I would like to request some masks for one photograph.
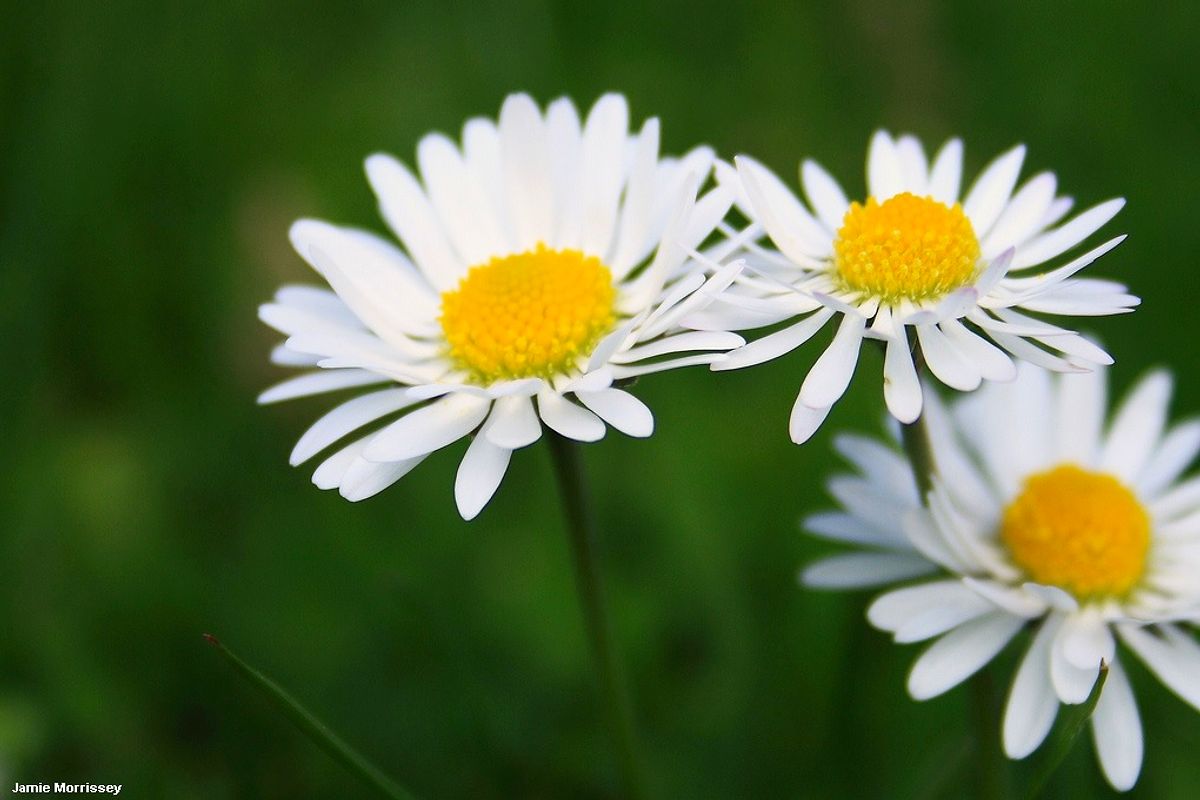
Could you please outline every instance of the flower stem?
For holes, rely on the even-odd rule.
[[[977,763],[977,796],[983,800],[1003,800],[1007,795],[1005,782],[1006,776],[999,738],[1000,726],[998,720],[996,691],[992,675],[984,668],[971,681],[971,701],[974,720]]]
[[[635,740],[632,710],[623,674],[613,649],[609,622],[605,608],[603,589],[595,556],[596,527],[589,500],[579,446],[573,441],[552,432],[548,437],[560,491],[573,560],[577,587],[595,667],[600,682],[607,719],[616,747],[627,795],[633,800],[645,798],[644,778]]]
[[[923,413],[912,423],[902,424],[901,429],[903,447],[913,469],[914,476],[922,502],[926,501],[928,493],[932,490],[933,483],[932,476],[934,467],[932,449]]]
[[[215,636],[204,634],[204,638],[230,663],[237,672],[275,704],[300,730],[337,762],[378,791],[382,796],[396,800],[415,800],[415,796],[395,783],[380,770],[345,742],[275,682],[245,662],[222,644]]]
[[[972,679],[972,712],[975,735],[977,766],[977,796],[983,800],[998,800],[1005,796],[1005,777],[998,736],[999,725],[996,711],[995,692],[990,673],[982,671]],[[913,469],[914,477],[922,503],[926,504],[933,485],[934,458],[928,428],[923,414],[911,423],[903,424],[901,430],[903,447]],[[917,362],[918,370],[923,366],[918,356]]]
[[[1108,675],[1109,667],[1101,662],[1099,674],[1087,699],[1082,704],[1069,706],[1059,722],[1057,731],[1045,749],[1045,754],[1028,786],[1025,796],[1026,800],[1035,800],[1042,796],[1047,784],[1068,754],[1093,713]]]

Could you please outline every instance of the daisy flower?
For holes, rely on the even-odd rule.
[[[436,132],[421,139],[416,152],[419,177],[391,156],[378,154],[366,159],[366,175],[400,247],[372,233],[315,220],[297,221],[289,232],[294,247],[331,288],[287,286],[259,310],[261,319],[288,338],[273,353],[274,362],[308,371],[262,393],[260,403],[368,386],[371,390],[342,403],[316,421],[299,440],[289,459],[296,466],[332,448],[313,473],[313,483],[355,502],[373,495],[400,479],[433,452],[474,434],[456,475],[455,496],[462,517],[476,517],[503,479],[512,451],[536,442],[545,426],[578,442],[599,440],[610,426],[633,437],[651,435],[653,415],[619,383],[647,373],[706,363],[744,340],[729,332],[699,332],[678,327],[678,318],[703,308],[740,268],[730,264],[709,277],[687,255],[712,233],[733,200],[724,187],[696,196],[714,161],[711,149],[700,147],[677,159],[659,157],[659,121],[649,118],[636,135],[629,131],[627,101],[614,93],[600,97],[583,122],[570,100],[558,99],[542,112],[529,96],[515,93],[504,101],[498,120],[472,118],[463,127],[461,145]]]
[[[976,389],[983,379],[1006,381],[1014,376],[1013,356],[1058,371],[1075,372],[1113,361],[1104,350],[1083,337],[1025,313],[1092,316],[1129,312],[1139,301],[1117,283],[1074,276],[1125,238],[1119,235],[1050,270],[1044,266],[1080,244],[1113,217],[1125,203],[1121,198],[1101,203],[1062,223],[1072,206],[1072,198],[1057,196],[1057,180],[1050,171],[1035,175],[1014,191],[1026,152],[1020,145],[994,159],[964,195],[960,192],[963,150],[960,140],[949,140],[930,164],[917,138],[877,132],[871,141],[867,163],[867,198],[851,203],[837,182],[814,161],[804,161],[800,171],[808,207],[769,169],[745,155],[735,158],[736,167],[717,164],[718,180],[736,190],[738,207],[754,224],[740,236],[757,263],[757,276],[744,275],[716,307],[690,321],[698,328],[742,330],[787,322],[786,326],[735,351],[711,367],[715,370],[743,368],[783,355],[804,343],[835,318],[840,319],[833,340],[804,379],[788,425],[792,439],[801,444],[816,430],[850,383],[864,337],[885,344],[884,393],[889,412],[902,422],[911,423],[922,411],[922,392],[909,340],[911,328],[927,368],[940,381],[961,392]],[[752,239],[765,233],[777,250],[760,247]]]
[[[983,667],[1026,627],[1032,634],[1011,687],[1002,724],[1004,752],[1013,759],[1028,756],[1047,737],[1060,703],[1079,704],[1089,696],[1102,661],[1110,671],[1090,723],[1103,773],[1114,788],[1125,791],[1135,784],[1143,757],[1143,735],[1136,703],[1117,646],[1118,640],[1183,700],[1200,710],[1200,647],[1193,634],[1200,610],[1200,477],[1180,478],[1200,450],[1200,420],[1166,426],[1172,379],[1164,372],[1151,373],[1134,388],[1106,427],[1106,371],[1060,376],[1023,364],[1014,383],[991,385],[947,408],[929,391],[925,419],[933,464],[932,489],[922,505],[910,463],[891,446],[865,438],[842,436],[836,446],[860,474],[835,477],[828,487],[843,509],[810,517],[805,526],[819,536],[869,546],[873,551],[836,556],[811,565],[801,576],[808,585],[850,588],[935,576],[885,593],[868,608],[868,620],[903,644],[939,638],[913,663],[907,691],[918,701],[942,694]]]

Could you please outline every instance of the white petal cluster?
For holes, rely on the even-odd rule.
[[[636,376],[710,361],[744,341],[736,333],[685,330],[678,320],[704,309],[741,269],[737,262],[712,271],[690,256],[724,218],[733,194],[721,186],[700,194],[715,157],[703,146],[677,159],[659,156],[659,122],[649,118],[638,133],[630,133],[626,99],[613,93],[599,99],[583,121],[569,99],[556,100],[543,111],[525,94],[506,99],[497,121],[477,117],[464,124],[460,144],[437,132],[424,137],[417,148],[418,175],[389,155],[372,155],[365,165],[382,214],[402,246],[365,231],[314,220],[297,221],[290,234],[294,247],[331,288],[287,286],[259,310],[261,319],[287,337],[272,355],[275,363],[309,370],[262,393],[261,403],[367,386],[373,391],[342,403],[317,421],[298,441],[290,461],[298,465],[331,448],[313,473],[313,483],[355,501],[370,497],[400,479],[432,452],[475,434],[458,471],[454,495],[463,518],[475,517],[498,488],[513,451],[537,441],[544,425],[570,439],[595,442],[611,427],[638,438],[651,435],[654,423],[649,408],[617,384]],[[473,266],[543,245],[597,257],[611,272],[616,293],[616,322],[594,349],[561,375],[479,383],[450,359],[440,320],[442,293],[454,289]]]
[[[1123,199],[1108,200],[1067,219],[1074,201],[1058,194],[1055,175],[1042,172],[1017,185],[1026,150],[1020,145],[994,159],[965,193],[961,190],[963,147],[957,138],[943,145],[930,164],[918,139],[879,131],[871,141],[867,165],[868,196],[879,202],[906,193],[961,207],[979,240],[980,260],[974,280],[941,298],[895,300],[847,288],[838,278],[833,248],[851,204],[839,183],[814,161],[804,161],[801,173],[807,206],[771,171],[747,155],[735,158],[736,167],[718,161],[717,179],[736,193],[736,206],[754,224],[738,234],[726,229],[745,252],[752,268],[734,283],[716,304],[687,323],[708,330],[745,330],[787,323],[783,328],[749,343],[711,366],[715,370],[737,369],[768,361],[801,346],[835,318],[839,321],[833,340],[803,381],[788,425],[793,441],[803,443],[815,432],[850,384],[864,339],[876,339],[885,346],[884,391],[889,412],[901,422],[913,422],[922,411],[923,392],[912,357],[913,336],[928,370],[941,382],[959,391],[973,391],[983,380],[1008,381],[1015,375],[1013,357],[1060,372],[1080,372],[1113,362],[1104,350],[1078,333],[1028,315],[1097,316],[1128,312],[1140,302],[1119,283],[1076,275],[1126,238],[1114,237],[1050,270],[1044,266],[1082,244],[1123,208]],[[757,242],[765,234],[770,247]]]
[[[1048,734],[1060,703],[1079,704],[1088,697],[1102,661],[1111,669],[1091,723],[1104,774],[1121,791],[1134,785],[1141,767],[1143,742],[1138,710],[1116,646],[1119,639],[1180,697],[1200,710],[1200,648],[1191,632],[1200,617],[1200,479],[1182,477],[1200,451],[1200,422],[1166,423],[1172,382],[1166,372],[1154,372],[1140,382],[1106,425],[1106,370],[1058,376],[1025,364],[1013,383],[990,385],[946,408],[930,390],[925,411],[935,467],[934,489],[923,506],[909,462],[890,444],[855,436],[839,436],[837,447],[858,472],[833,478],[828,489],[842,508],[807,518],[806,529],[820,537],[867,547],[863,552],[834,556],[809,566],[802,575],[806,584],[828,588],[859,588],[935,576],[882,594],[869,608],[868,619],[902,643],[936,640],[914,663],[907,686],[914,699],[928,699],[951,689],[985,665],[1027,626],[1035,631],[1013,682],[1003,722],[1004,749],[1012,759],[1034,752]],[[1151,537],[1145,572],[1132,592],[1120,598],[1080,599],[1059,587],[1032,583],[1011,558],[999,536],[1002,514],[1029,476],[1066,463],[1112,476],[1131,489],[1150,516]]]

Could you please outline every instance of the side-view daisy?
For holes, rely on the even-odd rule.
[[[514,450],[537,441],[544,425],[572,440],[598,441],[609,425],[631,436],[648,437],[654,428],[651,412],[617,383],[639,375],[711,361],[721,352],[744,343],[736,333],[680,329],[678,319],[702,309],[738,272],[736,263],[707,276],[687,255],[713,231],[732,203],[732,190],[719,187],[696,197],[714,162],[711,150],[702,146],[677,159],[660,157],[657,118],[632,135],[624,97],[603,95],[582,122],[572,102],[560,98],[542,112],[529,95],[508,96],[496,121],[474,118],[463,127],[461,145],[436,132],[421,139],[416,153],[420,178],[390,155],[370,155],[366,175],[378,198],[382,214],[404,249],[368,232],[305,219],[291,228],[292,244],[333,289],[287,286],[259,310],[261,319],[287,337],[272,356],[275,363],[311,369],[262,393],[261,403],[360,387],[375,387],[323,415],[298,441],[289,460],[298,465],[333,447],[313,473],[314,484],[359,501],[387,488],[436,450],[474,433],[454,484],[458,510],[467,520],[476,516],[498,487]]]
[[[1055,174],[1043,171],[1015,190],[1026,152],[1020,145],[994,159],[964,195],[960,192],[963,146],[957,138],[945,144],[930,165],[917,138],[878,131],[871,141],[867,163],[867,198],[851,203],[837,182],[814,161],[804,161],[799,172],[811,211],[767,168],[746,155],[716,167],[719,181],[735,190],[737,206],[754,224],[734,239],[745,242],[757,274],[744,274],[715,307],[687,321],[699,329],[744,330],[786,323],[784,327],[744,346],[711,366],[715,370],[737,369],[770,360],[797,348],[838,316],[837,332],[803,382],[790,418],[790,438],[801,444],[818,428],[851,381],[864,337],[885,344],[884,393],[889,412],[902,422],[913,422],[921,412],[922,392],[914,362],[910,328],[924,363],[937,379],[956,390],[971,391],[984,379],[1006,381],[1015,375],[1011,355],[1057,371],[1080,371],[1112,362],[1106,351],[1083,337],[1024,313],[1092,316],[1128,312],[1139,302],[1121,284],[1074,275],[1124,240],[1113,238],[1051,270],[1037,269],[1082,243],[1121,210],[1123,199],[1108,200],[1062,223],[1072,206],[1072,198],[1058,196]],[[753,240],[765,234],[776,249],[762,247]]]
[[[929,391],[925,419],[933,464],[932,489],[922,505],[911,464],[892,446],[857,436],[840,437],[837,446],[860,474],[835,477],[828,486],[843,510],[811,516],[805,526],[819,536],[868,546],[874,551],[835,556],[809,566],[801,576],[809,586],[853,588],[941,573],[936,578],[889,591],[869,606],[868,619],[903,644],[940,637],[915,661],[908,679],[908,691],[920,701],[950,690],[985,665],[1026,627],[1032,636],[1013,681],[1002,724],[1003,746],[1009,758],[1023,758],[1035,750],[1050,731],[1060,703],[1077,704],[1087,699],[1103,662],[1110,670],[1090,723],[1103,773],[1115,789],[1126,790],[1135,784],[1142,764],[1143,738],[1138,709],[1116,645],[1119,639],[1173,692],[1200,710],[1200,646],[1193,635],[1200,613],[1200,477],[1180,479],[1200,450],[1200,420],[1166,426],[1172,379],[1164,372],[1152,372],[1135,387],[1106,427],[1106,371],[1060,376],[1023,364],[1014,383],[990,385],[947,408]]]

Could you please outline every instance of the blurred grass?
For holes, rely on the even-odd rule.
[[[750,151],[788,177],[802,155],[814,155],[857,190],[867,137],[876,125],[917,132],[931,144],[962,133],[972,170],[1017,140],[1030,144],[1027,173],[1049,167],[1084,205],[1121,193],[1131,201],[1117,223],[1132,236],[1096,273],[1127,280],[1146,301],[1137,315],[1092,324],[1117,355],[1120,387],[1154,363],[1175,366],[1179,414],[1200,408],[1200,378],[1189,326],[1200,232],[1193,215],[1200,179],[1196,7],[1098,3],[1069,6],[854,2],[838,4],[679,2],[649,4],[217,3],[5,3],[0,40],[0,356],[8,382],[0,396],[5,481],[0,486],[0,779],[123,782],[133,797],[212,798],[355,797],[361,790],[216,663],[198,635],[212,630],[281,682],[367,754],[428,797],[608,797],[614,788],[543,447],[521,452],[497,498],[474,525],[457,519],[450,489],[461,446],[439,454],[383,496],[355,507],[309,486],[307,472],[285,466],[291,444],[328,398],[259,410],[253,396],[281,374],[265,362],[273,337],[255,320],[255,308],[280,282],[315,280],[286,244],[287,224],[305,214],[382,229],[359,165],[377,148],[408,158],[427,129],[455,131],[469,114],[494,114],[505,92],[526,88],[544,101],[567,92],[584,106],[605,89],[627,93],[636,119],[659,114],[669,151],[706,140],[726,155]],[[861,621],[865,597],[800,593],[794,569],[825,547],[798,535],[796,517],[823,504],[831,430],[879,428],[878,364],[865,363],[849,398],[809,447],[787,443],[786,414],[814,348],[747,373],[661,375],[638,386],[659,420],[651,442],[613,436],[585,453],[597,487],[611,600],[663,797],[907,797],[952,768],[967,710],[963,690],[918,706],[902,690],[913,649],[896,647]],[[1199,794],[1200,717],[1135,668],[1147,737],[1147,762],[1136,796],[1186,799]],[[1104,793],[1087,746],[1073,752],[1051,795],[1082,798]]]

